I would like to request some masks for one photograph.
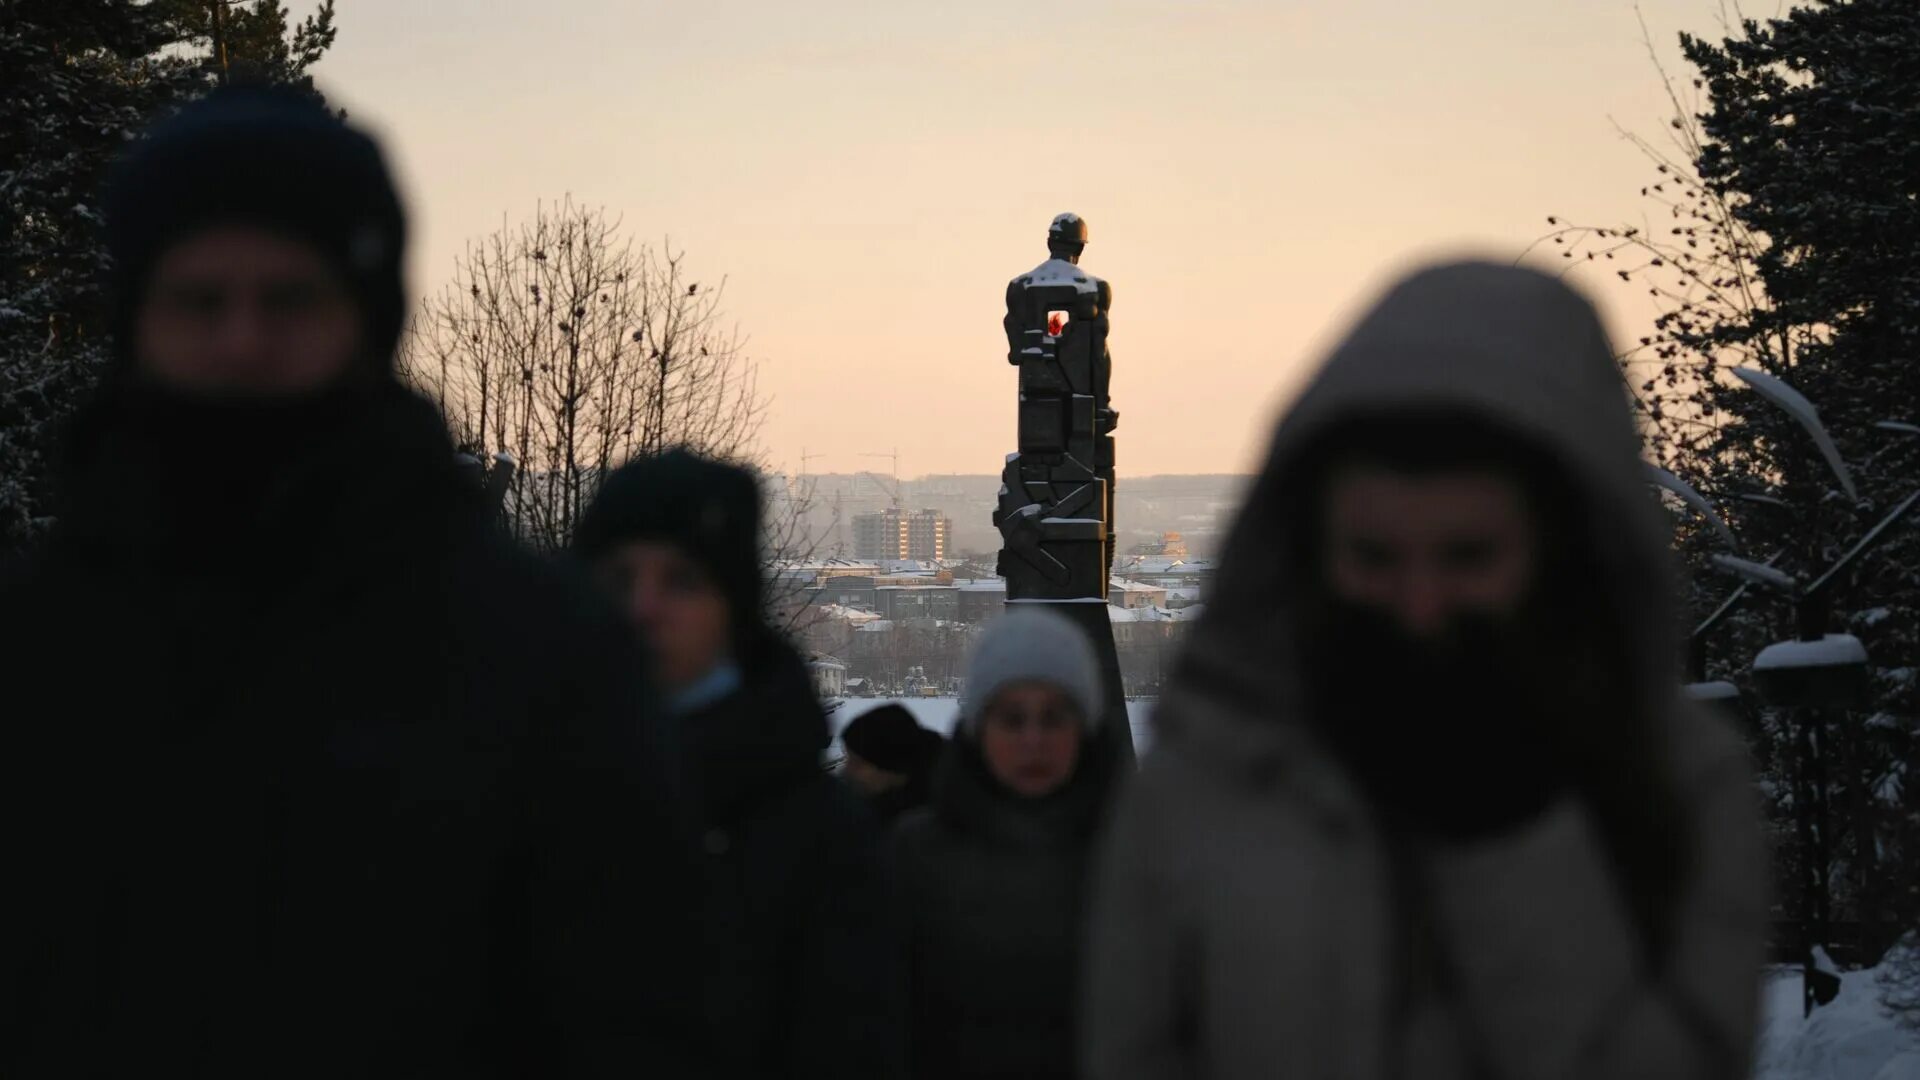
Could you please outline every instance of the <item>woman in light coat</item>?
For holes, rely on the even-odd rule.
[[[1765,919],[1765,864],[1744,745],[1727,727],[1681,700],[1666,539],[1644,483],[1637,438],[1613,352],[1590,306],[1554,279],[1511,267],[1457,264],[1405,279],[1361,321],[1287,418],[1224,555],[1216,592],[1158,716],[1158,742],[1113,822],[1098,881],[1083,1030],[1088,1073],[1097,1080],[1164,1078],[1710,1078],[1744,1077],[1754,1028]]]

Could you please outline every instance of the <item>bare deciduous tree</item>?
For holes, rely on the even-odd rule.
[[[630,458],[678,447],[752,467],[766,407],[742,334],[723,320],[723,282],[709,287],[690,277],[682,252],[633,244],[605,212],[564,202],[539,208],[531,219],[470,245],[446,288],[426,300],[412,330],[402,364],[408,377],[441,405],[460,448],[485,460],[504,452],[519,461],[519,471],[506,496],[504,511],[517,533],[544,550],[563,546],[600,477]]]
[[[725,281],[710,285],[693,278],[680,250],[636,245],[606,212],[563,201],[470,245],[446,287],[426,300],[412,325],[400,362],[407,378],[441,406],[460,449],[490,464],[503,453],[517,462],[502,510],[515,533],[543,551],[564,547],[601,477],[631,458],[681,448],[746,467],[770,480],[765,548],[769,560],[804,561],[812,556],[810,485],[782,484],[761,456],[758,437],[768,406],[743,334],[727,320],[722,305]],[[791,632],[805,616],[786,595],[769,595],[768,607]]]

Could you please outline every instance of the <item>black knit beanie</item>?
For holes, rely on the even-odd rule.
[[[763,636],[760,490],[753,474],[743,469],[678,449],[629,463],[608,476],[575,526],[572,546],[577,555],[590,562],[618,545],[639,540],[670,543],[705,568],[727,599],[742,660],[752,653]]]
[[[335,266],[360,307],[365,327],[364,359],[367,374],[388,374],[407,313],[402,268],[406,234],[405,214],[378,145],[311,98],[287,89],[225,86],[158,124],[123,155],[108,181],[105,203],[107,241],[112,258],[109,276],[116,358],[122,372],[131,367],[132,327],[155,264],[170,246],[207,227],[225,224],[256,225],[308,243]]]
[[[943,741],[938,734],[920,727],[908,709],[896,704],[887,704],[871,710],[855,718],[842,733],[842,741],[847,750],[882,770],[912,776],[926,770],[937,755]]]

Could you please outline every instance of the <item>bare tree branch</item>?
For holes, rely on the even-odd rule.
[[[468,245],[445,288],[422,302],[400,356],[402,374],[440,406],[460,448],[489,464],[499,452],[513,456],[519,467],[506,495],[503,511],[514,533],[542,551],[563,548],[602,476],[635,457],[682,448],[773,476],[758,443],[768,406],[746,338],[724,312],[725,278],[709,286],[691,275],[684,252],[665,239],[658,248],[632,243],[608,213],[562,200]],[[766,550],[768,560],[805,560],[813,556],[810,486],[788,483],[768,502]],[[770,611],[790,609],[792,597],[769,595]],[[785,617],[786,629],[797,629],[805,614],[795,610]]]

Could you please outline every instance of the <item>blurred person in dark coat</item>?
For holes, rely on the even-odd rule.
[[[929,800],[933,772],[946,742],[938,733],[921,727],[906,707],[891,703],[870,710],[853,719],[840,735],[847,756],[840,771],[844,780],[863,796],[882,824],[889,825],[905,814],[925,804]]]
[[[653,670],[679,720],[686,780],[697,805],[705,863],[702,998],[728,1054],[728,1075],[757,1078],[892,1078],[902,1074],[901,961],[881,833],[868,810],[822,767],[830,731],[803,660],[763,618],[761,499],[756,477],[744,470],[679,450],[627,464],[607,479],[577,525],[574,549],[623,608],[648,644]]]
[[[127,151],[107,198],[116,358],[95,399],[74,419],[61,474],[60,517],[43,552],[0,585],[0,845],[7,852],[6,919],[0,923],[0,1076],[558,1077],[698,1074],[697,1010],[680,1000],[692,960],[679,928],[692,916],[691,856],[660,712],[636,669],[631,633],[586,582],[526,557],[489,525],[434,409],[397,382],[391,365],[404,318],[404,214],[377,145],[315,104],[277,91],[229,89],[186,108]]]
[[[1743,743],[1722,721],[1682,698],[1667,536],[1649,495],[1621,374],[1594,310],[1558,280],[1514,267],[1468,264],[1428,269],[1401,282],[1363,318],[1287,416],[1223,556],[1218,587],[1157,715],[1157,745],[1120,808],[1103,860],[1084,1017],[1089,1073],[1097,1078],[1744,1078],[1754,1031],[1766,912],[1765,859]]]

